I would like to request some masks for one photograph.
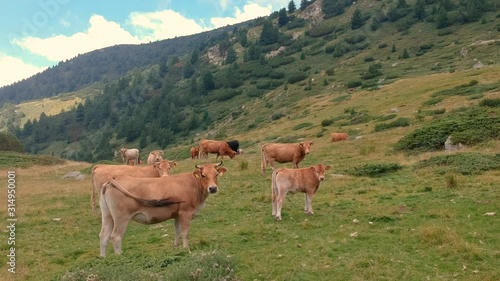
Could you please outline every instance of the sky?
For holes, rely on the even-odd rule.
[[[94,50],[121,44],[138,44],[198,33],[268,15],[282,8],[287,8],[290,0],[85,0],[21,0],[17,1],[2,1],[0,5],[2,12],[0,19],[0,87],[11,84],[40,72],[57,63]],[[297,7],[301,4],[299,0],[294,0]]]

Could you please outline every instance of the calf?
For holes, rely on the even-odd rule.
[[[347,140],[349,136],[347,133],[332,133],[331,136],[331,142],[335,142],[345,140]]]
[[[121,148],[119,152],[120,152],[122,159],[125,164],[129,164],[129,160],[133,160],[133,165],[138,165],[139,159],[139,150],[135,148],[131,149],[123,148]]]
[[[285,196],[288,192],[294,193],[299,192],[305,193],[305,205],[304,212],[308,214],[314,214],[312,207],[312,197],[318,190],[320,182],[325,179],[325,171],[331,169],[331,166],[326,166],[323,164],[319,164],[308,168],[294,169],[280,168],[273,171],[272,176],[272,215],[279,221],[281,221],[281,212],[282,206]]]
[[[199,158],[199,146],[194,146],[192,147],[191,147],[190,151],[191,159],[193,159],[193,160],[197,158]]]
[[[261,164],[262,174],[264,174],[266,169],[266,164],[269,163],[274,170],[274,162],[283,163],[292,162],[294,168],[298,168],[298,164],[304,159],[306,155],[310,153],[310,148],[313,143],[312,141],[306,141],[298,143],[269,143],[264,145],[261,150],[262,152],[262,157]]]

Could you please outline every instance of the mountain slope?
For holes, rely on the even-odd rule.
[[[255,20],[249,25],[229,28],[211,45],[202,50],[196,48],[163,63],[131,73],[117,80],[106,84],[103,94],[70,112],[49,118],[41,118],[16,132],[31,153],[54,153],[71,159],[93,161],[112,158],[112,150],[123,145],[133,145],[143,149],[165,149],[183,143],[187,145],[198,139],[200,135],[215,138],[224,138],[261,129],[265,139],[277,136],[269,133],[268,125],[272,122],[300,120],[296,136],[312,136],[309,127],[318,128],[317,136],[324,134],[329,129],[316,127],[325,120],[353,131],[358,126],[372,127],[385,115],[394,118],[397,114],[386,113],[389,106],[398,108],[426,98],[435,89],[449,89],[476,80],[471,86],[473,104],[498,93],[498,85],[486,78],[488,71],[483,71],[467,81],[467,72],[480,61],[497,75],[498,39],[494,13],[484,13],[485,21],[462,24],[455,23],[446,28],[436,28],[432,12],[436,4],[427,5],[428,17],[416,21],[413,6],[398,7],[386,1],[368,1],[345,7],[343,14],[332,16],[312,26],[311,19],[304,20],[299,17],[300,11],[290,17],[288,23],[280,27],[278,14]],[[391,88],[391,83],[413,77],[422,77],[430,80],[419,87],[408,85],[410,91],[396,96],[391,93],[377,98],[389,100],[389,104],[379,103],[375,109],[366,109],[356,97],[378,93]],[[304,104],[323,98],[333,100],[327,117],[314,117],[313,121],[308,121],[318,110]],[[445,73],[450,76],[448,84],[440,85],[438,81],[431,82],[434,73]],[[353,29],[352,22],[357,9],[362,14],[363,24]],[[411,107],[417,111],[427,110],[426,104],[415,104]],[[391,12],[407,13],[397,20]],[[409,116],[419,122],[422,116]],[[214,63],[214,53],[218,60],[223,64]],[[319,1],[307,9],[317,8]]]

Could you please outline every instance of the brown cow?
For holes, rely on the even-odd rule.
[[[133,149],[121,148],[119,152],[120,152],[122,159],[125,164],[128,164],[130,159],[134,160],[133,165],[137,165],[139,162],[139,150],[134,148]]]
[[[347,133],[332,133],[331,136],[331,142],[341,141],[343,140],[347,140],[349,136]]]
[[[263,145],[262,150],[262,157],[261,164],[262,174],[264,174],[266,169],[266,164],[269,163],[273,170],[274,168],[274,162],[283,163],[292,162],[294,168],[298,168],[298,164],[304,159],[306,154],[309,154],[311,146],[314,143],[311,141],[303,141],[305,142],[286,144],[288,143],[270,143]]]
[[[151,151],[148,157],[147,162],[148,165],[153,165],[153,164],[162,160],[163,160],[163,151],[161,150],[154,150],[152,151]]]
[[[326,166],[323,164],[319,164],[308,168],[294,169],[280,168],[273,171],[272,178],[272,215],[279,221],[281,221],[281,211],[283,202],[285,197],[288,192],[294,193],[299,192],[305,193],[305,205],[304,212],[308,214],[314,214],[312,207],[312,197],[317,191],[319,187],[320,181],[323,181],[325,177],[325,171],[330,169],[332,166]]]
[[[232,150],[228,144],[226,142],[222,141],[210,140],[204,139],[200,141],[199,146],[200,147],[199,151],[199,155],[200,159],[205,153],[208,156],[209,153],[215,153],[217,154],[216,159],[216,161],[220,155],[221,159],[226,155],[230,157],[231,159],[235,157],[236,156],[236,152]]]
[[[154,178],[134,178],[127,176],[118,176],[103,185],[100,199],[102,218],[102,227],[99,235],[100,241],[100,255],[105,257],[108,241],[112,239],[115,254],[121,254],[121,242],[130,219],[143,224],[154,224],[173,218],[175,222],[175,235],[174,246],[179,246],[179,238],[181,234],[184,248],[188,248],[188,234],[191,221],[202,207],[210,193],[216,193],[218,189],[217,182],[217,176],[221,176],[228,170],[220,164],[213,164],[195,165],[196,169],[192,172],[173,175],[168,177]]]
[[[191,159],[199,158],[199,146],[195,146],[191,147],[190,151]]]
[[[107,182],[111,177],[121,175],[128,175],[134,177],[140,178],[155,177],[168,176],[170,172],[171,168],[175,167],[176,165],[175,161],[163,160],[151,166],[139,166],[117,165],[113,165],[99,164],[94,166],[92,171],[92,175],[93,185],[91,196],[91,205],[94,212],[96,209],[95,201],[96,201],[95,197],[100,190],[103,184]]]

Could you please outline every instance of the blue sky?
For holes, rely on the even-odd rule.
[[[19,1],[2,1],[2,14],[0,21],[0,86],[8,85],[37,73],[59,62],[90,51],[118,44],[137,44],[197,33],[267,15],[282,8],[286,8],[291,0],[124,0],[21,0]],[[300,0],[295,0],[296,7],[300,4]]]

